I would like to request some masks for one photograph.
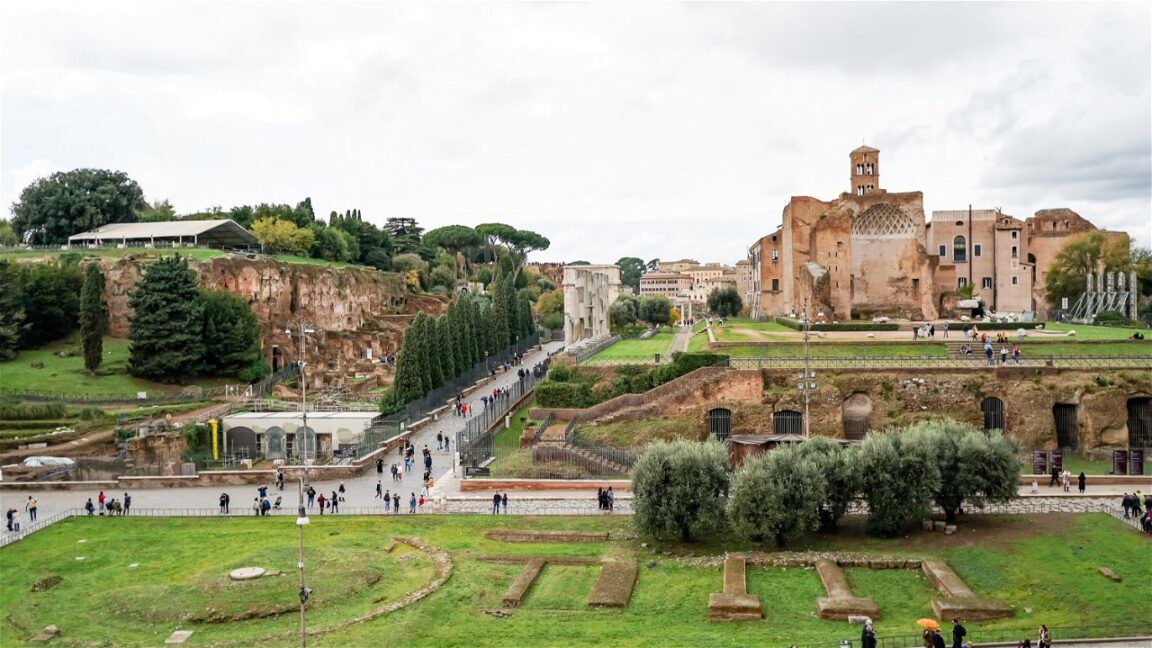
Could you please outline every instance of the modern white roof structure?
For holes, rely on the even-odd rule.
[[[183,243],[221,247],[250,247],[259,245],[257,239],[243,227],[230,219],[220,220],[194,220],[107,224],[97,229],[70,236],[68,240],[70,245],[98,245],[140,243],[154,244],[159,241],[164,244]]]

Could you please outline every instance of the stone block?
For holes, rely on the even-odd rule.
[[[957,532],[957,525],[946,525],[945,530],[944,530],[946,535],[951,535]]]
[[[759,597],[754,595],[740,594],[712,593],[709,597],[709,621],[718,621],[760,620],[763,615]]]
[[[733,557],[729,557],[725,559],[723,576],[723,590],[724,594],[735,595],[741,595],[746,593],[746,563],[743,558]]]
[[[831,620],[847,620],[853,616],[863,616],[875,619],[880,618],[880,612],[878,607],[872,599],[859,597],[842,597],[836,598],[822,597],[817,599],[817,613],[820,618]]]
[[[30,639],[31,642],[42,643],[46,643],[52,640],[55,636],[59,634],[59,628],[54,625],[48,625],[42,629],[39,633]]]
[[[1099,567],[1098,572],[1110,580],[1114,582],[1122,582],[1122,577],[1118,575],[1112,570],[1106,567]]]
[[[986,620],[1012,617],[1015,611],[1005,603],[996,599],[973,596],[963,596],[965,597],[946,598],[940,597],[932,599],[932,608],[938,619],[961,618],[972,621]]]
[[[933,531],[944,531],[946,528],[946,523],[942,521],[933,521]]]
[[[933,522],[930,520],[923,520],[922,523],[922,530],[930,532],[934,530]]]

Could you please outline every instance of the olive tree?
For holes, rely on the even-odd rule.
[[[683,441],[653,443],[637,460],[632,471],[633,509],[633,522],[641,533],[654,537],[678,536],[682,542],[691,542],[694,534],[703,534],[721,527],[724,519],[725,500],[729,484],[726,450],[722,444],[714,441],[702,443]]]
[[[812,463],[824,478],[826,485],[823,498],[818,507],[821,530],[834,530],[860,490],[860,474],[856,464],[855,447],[843,447],[839,442],[827,437],[815,436],[798,446],[798,453],[800,457]]]
[[[957,514],[965,502],[982,509],[989,502],[1008,502],[1018,494],[1019,462],[1019,449],[1015,441],[998,431],[984,432],[969,424],[946,420],[921,423],[908,430],[926,435],[933,445],[933,453],[940,475],[939,485],[932,499],[944,512],[948,522],[954,522]]]
[[[804,457],[797,447],[785,447],[747,460],[733,478],[727,511],[733,529],[744,538],[755,541],[773,539],[778,547],[783,547],[787,540],[806,532],[816,530],[820,525],[819,509],[826,496],[827,485],[819,467],[811,458]]]
[[[870,433],[857,449],[861,491],[868,504],[869,510],[868,528],[871,533],[883,537],[897,536],[914,522],[925,518],[930,512],[933,499],[940,487],[940,471],[934,455],[935,445],[932,434],[923,429],[914,428],[907,430],[891,429],[884,433]]]

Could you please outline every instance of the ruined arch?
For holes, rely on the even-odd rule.
[[[272,426],[265,431],[266,447],[265,457],[270,460],[279,459],[286,459],[287,457],[285,444],[286,440],[286,433],[280,426]]]
[[[987,431],[995,429],[1006,430],[1003,402],[1000,398],[989,396],[983,399],[980,404],[980,408],[983,420],[983,429]]]
[[[1077,449],[1079,440],[1078,423],[1078,405],[1070,403],[1055,403],[1052,409],[1053,419],[1056,433],[1057,447],[1062,448]]]
[[[1129,447],[1142,448],[1152,448],[1152,396],[1138,394],[1129,398],[1126,403],[1128,418],[1127,422]]]
[[[773,430],[774,434],[803,434],[803,416],[800,412],[792,410],[782,410],[773,413]]]
[[[227,433],[228,441],[227,453],[243,458],[253,458],[257,456],[259,451],[256,433],[248,427],[239,426],[229,429]]]
[[[855,392],[842,402],[842,424],[845,439],[856,440],[863,439],[869,429],[869,419],[873,406],[870,396],[862,392]]]
[[[720,441],[724,441],[728,439],[731,434],[731,409],[720,407],[708,411],[709,435]]]

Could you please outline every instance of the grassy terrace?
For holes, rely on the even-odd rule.
[[[667,353],[674,338],[674,333],[657,333],[650,338],[644,339],[635,338],[622,340],[601,351],[588,360],[585,364],[595,364],[599,361],[610,362],[625,358],[633,358],[646,357],[650,362],[656,353],[663,355]]]
[[[314,591],[308,605],[308,627],[327,630],[308,639],[313,646],[378,645],[383,637],[403,637],[406,644],[426,646],[744,646],[837,641],[858,636],[859,627],[814,618],[815,599],[824,592],[814,569],[748,568],[748,590],[762,599],[765,621],[719,624],[707,622],[708,593],[722,591],[721,569],[690,566],[680,555],[712,555],[757,547],[727,537],[693,545],[657,545],[653,555],[632,538],[628,518],[401,516],[315,516],[304,530],[307,583]],[[299,645],[294,516],[266,518],[88,518],[65,521],[0,551],[1,634],[5,645],[20,645],[47,623],[62,628],[53,646],[156,646],[175,629],[194,630],[188,646],[229,645]],[[1041,516],[969,517],[955,536],[917,532],[886,542],[862,535],[860,520],[851,519],[839,534],[813,537],[792,550],[842,550],[946,560],[978,595],[996,597],[1016,607],[1015,618],[966,624],[972,636],[991,628],[1017,628],[1032,637],[1038,624],[1110,626],[1143,622],[1152,584],[1146,577],[1148,540],[1105,515],[1050,514]],[[522,567],[479,561],[480,556],[528,556],[635,558],[642,565],[629,605],[623,609],[590,610],[584,605],[598,568],[547,566],[520,607],[507,618],[489,616]],[[915,619],[932,616],[929,602],[934,592],[919,571],[847,569],[846,574],[857,595],[873,597],[883,612],[876,626],[881,637],[916,633]],[[400,598],[431,578],[432,567],[426,555],[402,546],[389,554],[380,550],[395,536],[415,536],[452,554],[454,573],[441,590],[407,608],[355,625],[347,621]],[[487,529],[608,531],[608,543],[508,544],[483,538]],[[227,579],[229,569],[257,565],[285,575],[235,583]],[[1115,584],[1095,572],[1104,565],[1125,577]],[[33,585],[55,576],[60,580],[47,591],[33,591]]]
[[[164,384],[136,378],[127,373],[129,350],[129,340],[104,337],[104,360],[96,375],[90,377],[84,368],[82,351],[77,333],[66,340],[52,343],[39,349],[20,351],[16,359],[0,364],[0,390],[46,392],[71,396],[102,395],[133,397],[139,392],[146,392],[151,396],[179,392],[184,386]],[[195,383],[206,388],[220,385],[227,381],[215,380],[199,380]],[[61,357],[56,354],[61,351],[71,352],[71,357]],[[43,363],[43,368],[32,368],[35,363]]]
[[[0,253],[0,258],[15,261],[43,258],[54,258],[64,254],[79,254],[90,257],[121,258],[131,255],[136,256],[149,255],[158,256],[178,253],[183,256],[202,261],[228,256],[227,252],[220,250],[193,247],[153,248],[132,247],[123,249],[106,248],[87,250],[82,249],[72,250],[35,250]],[[364,267],[354,264],[283,254],[260,257],[269,258],[283,263],[340,267]]]

